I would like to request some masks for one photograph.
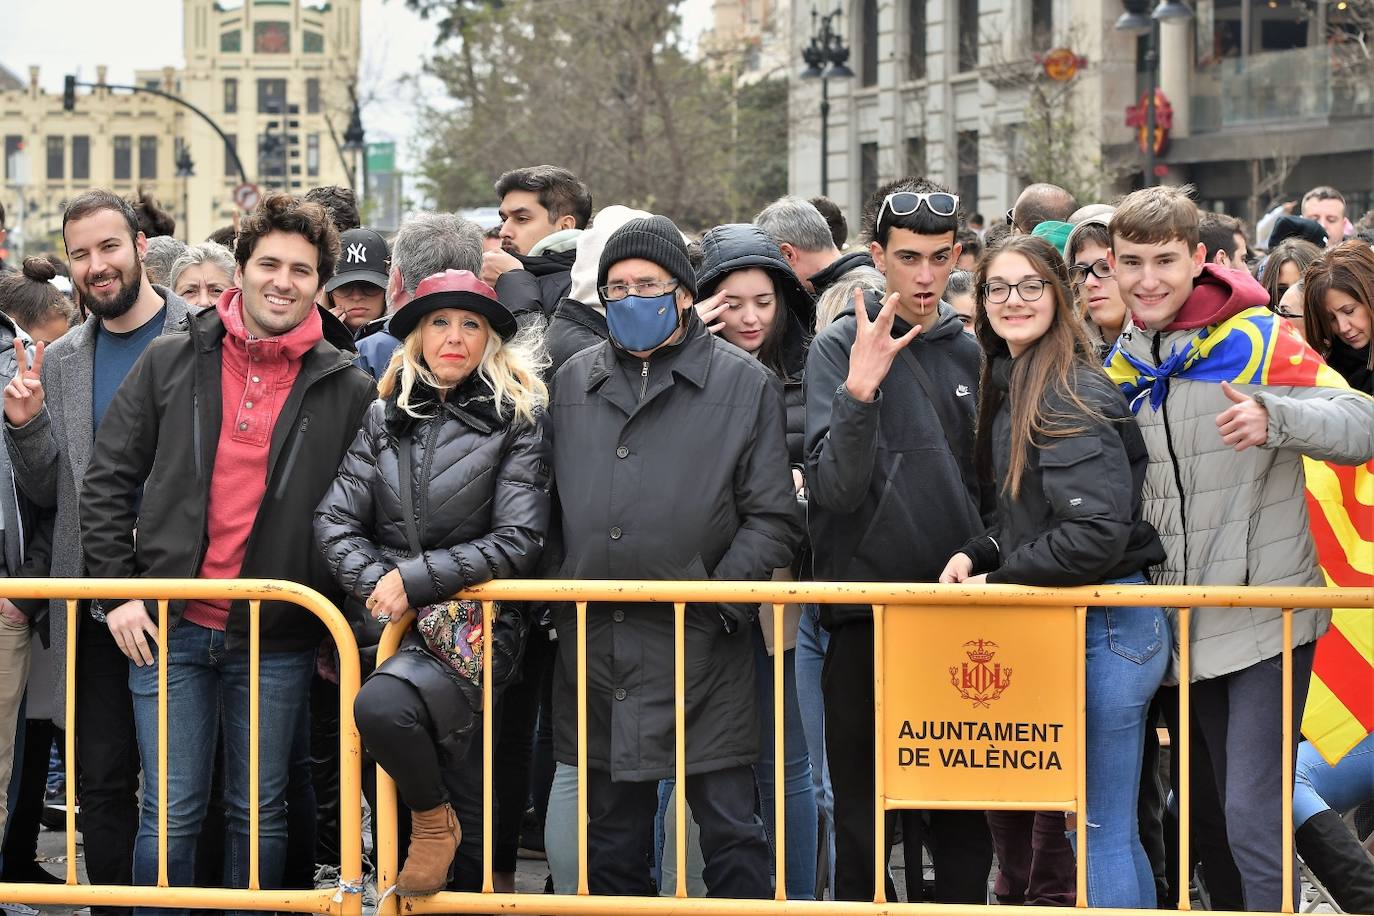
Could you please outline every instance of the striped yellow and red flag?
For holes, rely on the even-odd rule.
[[[1304,735],[1331,766],[1374,730],[1374,609],[1334,608],[1331,629],[1318,641],[1302,729]],[[1322,568],[1329,586],[1374,587],[1374,461],[1359,467],[1343,467],[1305,459],[1309,517]]]

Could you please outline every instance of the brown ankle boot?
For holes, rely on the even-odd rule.
[[[452,807],[446,803],[434,809],[412,812],[412,828],[406,863],[398,876],[396,884],[397,893],[406,896],[421,896],[434,894],[445,888],[461,835],[461,831]]]

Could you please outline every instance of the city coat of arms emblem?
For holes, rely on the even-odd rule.
[[[950,682],[963,698],[971,701],[975,707],[989,708],[992,701],[999,699],[1010,683],[1012,669],[994,661],[998,644],[990,640],[978,639],[965,642],[964,649],[968,660],[957,666],[949,666]]]

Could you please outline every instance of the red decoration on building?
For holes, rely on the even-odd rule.
[[[1172,125],[1172,107],[1162,89],[1156,88],[1155,93],[1155,135],[1153,139],[1154,151],[1156,156],[1162,155],[1168,147],[1169,132]],[[1137,105],[1126,108],[1126,125],[1137,128],[1137,144],[1142,153],[1147,150],[1148,93],[1143,93]]]

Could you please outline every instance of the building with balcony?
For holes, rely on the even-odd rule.
[[[828,80],[828,192],[854,221],[866,196],[882,182],[907,174],[926,174],[958,190],[966,210],[997,219],[1029,181],[1048,180],[1074,187],[1082,198],[1108,199],[1143,184],[1142,128],[1127,124],[1129,111],[1145,96],[1148,36],[1119,31],[1120,0],[839,0],[840,27],[854,77]],[[1374,72],[1370,68],[1374,5],[1340,0],[1192,0],[1192,19],[1158,24],[1158,84],[1169,104],[1167,140],[1158,158],[1157,181],[1195,183],[1201,205],[1252,220],[1276,199],[1291,199],[1318,183],[1334,183],[1347,195],[1352,219],[1370,207],[1374,180]],[[801,78],[801,53],[813,27],[811,4],[793,5],[789,188],[803,197],[820,193],[820,80]],[[1062,84],[1049,78],[1041,64],[1056,47],[1070,50],[1078,63],[1076,75]]]
[[[73,111],[64,111],[62,94],[43,91],[36,68],[31,68],[27,85],[0,84],[0,133],[5,143],[5,181],[0,193],[12,229],[19,225],[34,250],[53,246],[67,200],[89,187],[102,186],[129,197],[146,187],[177,220],[177,237],[198,241],[235,218],[234,190],[245,178],[265,191],[276,187],[300,191],[316,185],[350,184],[351,164],[339,145],[353,105],[348,91],[356,78],[360,38],[360,0],[183,0],[183,69],[136,71],[134,83],[177,95],[202,111],[223,130],[244,171],[214,129],[181,105],[154,95],[106,89],[106,68],[96,67],[95,89],[79,88]],[[183,151],[190,156],[193,174],[185,175]]]

